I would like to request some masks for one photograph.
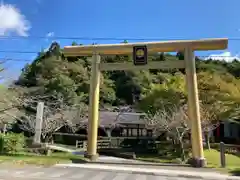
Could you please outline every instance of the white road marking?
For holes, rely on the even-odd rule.
[[[123,180],[127,179],[127,177],[131,174],[123,173],[117,173],[116,176],[111,180]]]
[[[136,178],[134,179],[139,180],[147,180],[147,176],[146,175],[136,174],[135,176]]]
[[[30,176],[33,177],[41,176],[45,174],[45,172],[44,171],[40,171],[40,172],[31,173]]]
[[[110,172],[101,172],[96,174],[95,175],[95,176],[87,180],[101,180],[105,178],[109,173]],[[93,171],[93,173],[94,173],[94,172]]]
[[[84,173],[76,173],[78,174],[74,173],[74,175],[68,177],[71,179],[79,179],[79,180],[83,178],[85,175]]]
[[[57,178],[62,176],[68,173],[65,171],[60,172],[62,171],[59,172],[49,173],[50,174],[46,176],[52,178]]]

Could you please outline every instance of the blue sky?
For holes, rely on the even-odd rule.
[[[0,51],[38,51],[42,48],[47,48],[52,40],[56,40],[60,42],[62,46],[70,44],[73,40],[55,39],[53,37],[85,37],[140,38],[187,39],[214,38],[223,37],[236,38],[240,38],[240,25],[239,14],[240,0],[147,0],[74,0],[3,0],[0,9],[0,36],[26,36],[25,38],[11,39],[12,38],[0,39]],[[22,61],[13,61],[7,63],[9,76],[17,76],[26,62]],[[11,58],[18,59],[33,60],[36,54],[26,54],[0,53],[0,58]],[[228,50],[224,54],[235,56],[239,54],[240,48],[239,49],[240,41],[230,41]],[[215,52],[204,52],[204,55],[217,54],[223,53],[225,51],[219,51]],[[94,41],[98,43],[117,43],[120,41]],[[80,40],[79,43],[88,44],[94,42],[87,40]],[[46,37],[41,39],[32,37],[39,36]],[[47,39],[47,34],[51,36],[52,39]],[[10,69],[14,72],[9,74]]]

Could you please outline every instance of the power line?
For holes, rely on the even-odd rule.
[[[91,41],[98,40],[113,40],[113,41],[117,40],[121,41],[128,40],[132,41],[133,40],[151,41],[157,40],[161,41],[160,40],[164,41],[171,40],[186,40],[188,39],[176,38],[178,39],[164,38],[138,38],[124,37],[120,38],[112,37],[73,37],[55,36],[50,37],[38,36],[30,36],[26,37],[18,36],[7,36],[9,37],[2,36],[0,39],[51,39],[68,40],[93,40]]]
[[[24,54],[32,54],[35,53],[33,54],[38,53],[41,51],[16,51],[18,50],[14,51],[2,50],[0,50],[0,53],[11,53]]]
[[[5,63],[11,61],[27,62],[30,62],[34,60],[35,59],[23,59],[9,58],[0,57],[0,63]],[[209,59],[214,58],[214,59],[219,58],[233,58],[235,57],[229,56],[216,56],[218,57],[214,56],[212,57],[210,56],[195,56],[198,58],[205,58]]]
[[[41,52],[39,51],[26,51],[12,50],[0,50],[0,53],[6,53],[21,54],[38,54]],[[223,58],[232,57],[234,56],[217,56],[213,55],[215,56],[208,55],[202,56],[204,55],[195,55],[198,57],[218,57]],[[7,59],[5,58],[0,58],[3,59]]]
[[[8,37],[0,37],[0,39],[51,39],[58,40],[56,39],[63,40],[93,40],[91,41],[98,40],[117,40],[121,41],[128,40],[159,40],[157,39],[162,40],[171,40],[169,39],[150,38],[127,38],[129,37],[123,38],[125,37],[121,38],[105,37],[72,37],[56,36],[51,37],[37,36],[30,36],[26,37],[18,36],[10,36]]]
[[[178,39],[168,38],[131,38],[127,37],[123,38],[103,37],[63,37],[57,36],[52,37],[36,36],[30,36],[26,37],[18,36],[0,36],[0,40],[3,39],[7,39],[11,40],[16,39],[53,39],[61,39],[78,40],[93,40],[91,41],[98,40],[116,40],[121,41],[128,40],[133,41],[131,40],[140,41],[163,41],[180,40],[189,40],[191,39],[176,38]],[[9,50],[0,50],[0,53],[9,53],[26,54],[35,54],[40,52],[38,51],[27,51]],[[232,41],[240,41],[240,38],[230,38],[227,40]]]
[[[145,38],[147,37],[141,38],[123,37],[119,38],[121,37],[115,38],[117,37],[80,37],[62,36],[54,36],[50,37],[42,36],[30,36],[26,37],[20,36],[0,36],[0,39],[11,39],[9,40],[18,39],[43,39],[66,40],[90,40],[94,41],[98,40],[119,41],[129,40],[130,41],[163,41],[180,40],[191,40],[193,39],[185,38],[161,38],[157,37],[153,38]],[[240,41],[240,38],[228,38],[228,40],[233,41]]]
[[[20,59],[10,58],[0,57],[0,64],[1,64],[11,61],[23,61],[28,62],[33,60],[27,59]]]
[[[230,38],[227,40],[232,41],[240,41],[240,38]]]

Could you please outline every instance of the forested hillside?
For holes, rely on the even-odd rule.
[[[186,97],[184,69],[175,69],[166,71],[161,70],[139,71],[134,72],[130,71],[115,71],[102,73],[100,94],[101,108],[124,105],[131,105],[142,111],[154,111],[165,106],[180,105],[186,103]],[[79,103],[88,104],[90,76],[90,61],[85,57],[65,57],[61,52],[60,44],[53,43],[47,52],[40,52],[38,56],[31,64],[27,64],[23,69],[19,78],[15,83],[16,87],[24,90],[25,96],[33,96],[45,101],[49,101],[53,100],[49,96],[57,98],[63,98],[68,105]],[[198,79],[199,96],[202,103],[206,106],[213,107],[223,111],[224,116],[238,117],[238,113],[237,109],[240,102],[240,62],[236,60],[232,62],[219,61],[215,60],[202,60],[196,56],[197,73]],[[183,60],[183,55],[177,52],[176,56],[162,53],[153,55],[148,60],[157,61],[174,61]],[[108,62],[120,62],[129,61],[128,56],[104,56],[101,61]],[[71,45],[77,45],[75,42]]]

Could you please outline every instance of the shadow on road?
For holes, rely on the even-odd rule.
[[[235,176],[240,176],[240,169],[238,169],[230,171],[231,174]]]

